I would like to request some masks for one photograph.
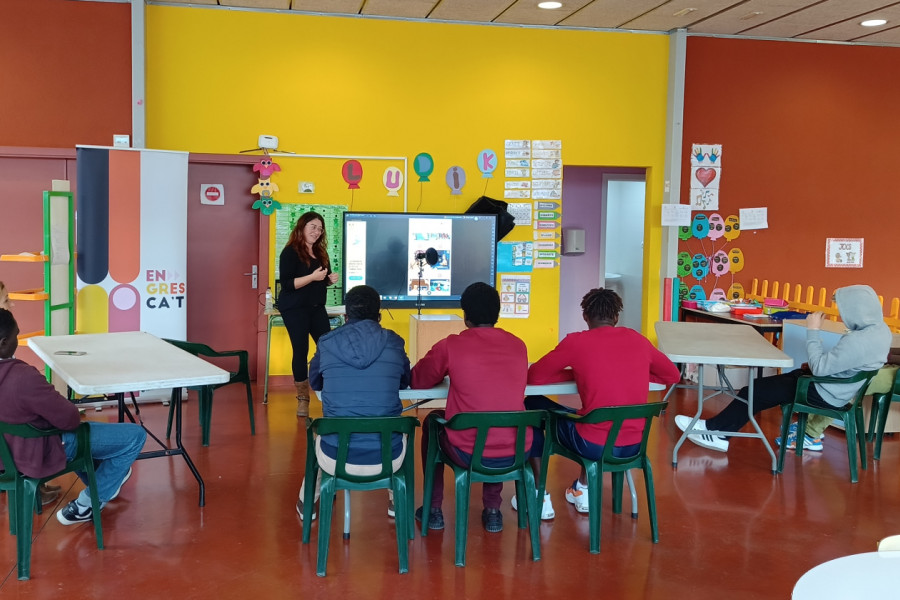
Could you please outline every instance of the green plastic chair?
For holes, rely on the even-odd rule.
[[[527,428],[544,428],[548,419],[547,411],[539,410],[524,411],[506,411],[458,413],[449,420],[439,418],[432,421],[428,433],[429,441],[425,472],[422,528],[421,536],[427,536],[427,517],[432,495],[435,467],[439,461],[448,465],[454,470],[456,507],[455,530],[455,566],[465,566],[470,492],[471,484],[475,482],[492,482],[515,481],[518,506],[518,525],[520,529],[527,526],[530,530],[533,561],[540,561],[540,520],[541,504],[538,500],[535,480],[525,447]],[[489,429],[503,427],[516,428],[515,455],[511,465],[504,467],[489,467],[482,464],[483,454]],[[458,466],[443,452],[438,441],[438,435],[443,428],[455,430],[476,429],[476,439],[469,468]],[[542,461],[542,470],[545,471],[548,454],[546,446]]]
[[[81,423],[76,430],[77,450],[75,458],[67,463],[63,469],[49,476],[40,478],[28,477],[17,470],[15,462],[5,436],[7,435],[25,438],[33,438],[58,436],[66,432],[58,429],[42,430],[28,424],[10,424],[0,422],[0,458],[5,469],[0,475],[0,489],[7,491],[10,533],[16,536],[16,544],[19,580],[30,579],[31,552],[33,525],[33,513],[38,502],[37,494],[38,486],[42,483],[56,478],[66,473],[78,471],[86,474],[91,499],[96,540],[98,549],[103,549],[103,539],[100,515],[100,506],[97,490],[93,460],[90,453],[90,436],[88,423]]]
[[[651,466],[647,453],[647,446],[653,418],[658,417],[667,405],[667,401],[653,403],[597,408],[583,416],[561,411],[550,411],[549,433],[545,447],[549,447],[550,453],[562,456],[582,465],[586,469],[588,484],[589,523],[590,538],[589,547],[591,553],[600,553],[602,490],[602,474],[609,471],[612,475],[613,490],[612,494],[614,514],[622,513],[623,484],[627,472],[637,468],[643,470],[653,543],[658,543],[659,539],[654,487]],[[570,420],[586,424],[611,423],[602,457],[598,460],[589,459],[574,452],[559,441],[557,424],[561,419]],[[614,457],[613,453],[623,422],[630,419],[644,419],[643,434],[637,454],[629,457]],[[546,480],[546,468],[541,475],[539,494],[544,492]]]
[[[793,402],[782,405],[781,440],[787,440],[793,413],[798,413],[798,423],[797,428],[799,441],[801,432],[805,432],[808,414],[817,414],[843,420],[846,435],[851,483],[858,482],[856,447],[858,443],[861,467],[867,470],[865,428],[862,405],[862,399],[872,378],[877,374],[877,370],[871,371],[860,371],[851,377],[845,378],[805,375],[799,378]],[[849,384],[863,382],[850,403],[843,407],[830,409],[809,405],[808,392],[810,385],[814,383],[825,383]],[[779,450],[777,472],[782,473],[787,444],[782,443]],[[796,443],[795,452],[797,456],[802,456],[803,443]]]
[[[189,388],[197,391],[199,400],[199,414],[202,436],[202,446],[209,446],[213,390],[234,383],[244,383],[246,388],[251,435],[255,435],[255,423],[253,406],[252,389],[250,380],[248,352],[244,350],[222,351],[216,351],[204,344],[168,339],[164,340],[174,345],[189,353],[199,357],[219,358],[238,357],[238,371],[230,371],[229,381],[219,384],[193,387]],[[166,438],[170,438],[174,412],[174,401],[170,402],[166,434]]]
[[[400,417],[335,417],[307,420],[307,452],[303,508],[302,543],[309,543],[315,498],[316,478],[319,468],[315,451],[315,435],[338,434],[338,451],[334,475],[323,471],[321,475],[317,563],[317,575],[325,577],[329,545],[334,497],[337,490],[360,490],[393,489],[395,508],[395,520],[400,574],[408,572],[408,540],[414,539],[415,525],[414,514],[415,430],[420,424],[417,418],[410,416]],[[381,470],[373,475],[355,475],[347,473],[346,468],[351,436],[357,433],[376,433],[381,435]],[[392,466],[392,433],[400,433],[407,436],[405,457],[400,469],[394,473]]]
[[[873,460],[880,460],[880,456],[886,423],[890,409],[891,402],[895,400],[900,400],[900,368],[895,372],[892,386],[890,390],[883,393],[873,394],[873,399],[870,414],[870,419],[868,432],[868,437],[869,441],[874,441]]]

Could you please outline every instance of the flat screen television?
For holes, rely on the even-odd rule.
[[[362,212],[346,212],[344,216],[343,239],[343,266],[342,273],[344,294],[357,285],[369,285],[379,292],[384,307],[416,308],[458,308],[462,292],[473,282],[484,282],[494,287],[496,279],[496,252],[498,220],[496,215]]]

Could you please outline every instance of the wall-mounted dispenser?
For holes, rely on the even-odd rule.
[[[562,235],[562,254],[567,256],[572,255],[580,255],[585,253],[585,229],[568,228],[563,230]]]

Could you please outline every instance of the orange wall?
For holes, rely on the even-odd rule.
[[[0,146],[72,147],[76,144],[94,144],[111,145],[113,134],[131,134],[131,71],[130,8],[129,4],[62,0],[3,0],[0,4]]]
[[[692,143],[723,144],[720,211],[723,218],[741,208],[768,207],[768,230],[744,231],[732,246],[742,248],[746,267],[736,277],[748,292],[753,277],[832,288],[866,282],[887,300],[900,294],[897,209],[900,130],[900,48],[874,47],[690,37],[687,52],[681,200],[687,203],[690,174],[689,156]],[[863,269],[825,269],[825,239],[831,237],[865,238]],[[679,241],[679,250],[700,251],[699,240]],[[709,294],[714,280],[709,277],[701,283]],[[688,288],[698,282],[688,276]]]

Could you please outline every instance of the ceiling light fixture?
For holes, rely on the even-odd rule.
[[[763,11],[753,11],[741,17],[740,18],[739,20],[748,20],[759,16],[763,14]]]
[[[884,19],[872,19],[866,20],[861,22],[860,24],[865,27],[875,27],[885,25],[888,21]]]
[[[542,9],[557,9],[562,7],[562,2],[548,1],[546,2],[542,2],[538,3],[538,7]]]
[[[675,17],[679,17],[684,16],[688,14],[697,10],[697,8],[685,8],[673,13],[674,18]]]

